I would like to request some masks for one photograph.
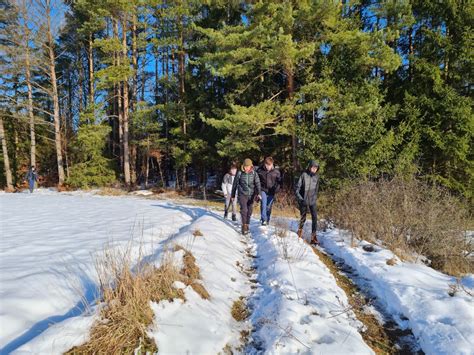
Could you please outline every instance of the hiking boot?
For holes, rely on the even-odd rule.
[[[261,223],[262,226],[267,226],[268,225],[267,221],[262,220]]]
[[[249,224],[244,224],[244,235],[247,235],[249,232]]]
[[[297,234],[299,238],[302,238],[303,234],[303,229],[299,228],[301,229],[298,229]]]
[[[228,214],[227,210],[225,213],[224,211],[224,219],[227,219],[228,215]]]
[[[318,241],[316,233],[312,233],[311,237],[311,241],[310,243],[314,245],[319,245],[319,241]]]
[[[246,226],[247,225],[243,224],[241,226],[241,231],[242,235],[245,235],[246,233]]]
[[[232,221],[237,221],[237,219],[236,214],[232,214]]]

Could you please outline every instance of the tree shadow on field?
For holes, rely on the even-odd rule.
[[[190,230],[194,222],[201,217],[208,216],[216,219],[239,233],[239,229],[236,223],[226,219],[224,219],[215,212],[202,207],[186,206],[169,203],[161,205],[152,205],[153,207],[157,207],[167,209],[174,211],[179,211],[188,215],[191,219],[191,221],[179,229],[176,233],[172,234],[160,242],[158,246],[153,253],[142,258],[141,262],[132,270],[135,270],[145,264],[154,262],[162,255],[166,247],[172,243],[175,238]]]
[[[155,207],[157,207],[167,209],[174,211],[179,211],[184,213],[189,216],[192,220],[191,223],[195,221],[197,219],[207,214],[209,214],[209,211],[204,208],[200,207],[196,207],[180,205],[175,204],[171,203],[167,203],[165,204],[154,204],[150,206]]]
[[[0,349],[0,354],[7,354],[11,353],[41,334],[53,325],[61,322],[69,318],[76,317],[84,313],[94,305],[99,293],[97,286],[87,275],[84,274],[79,278],[84,292],[81,300],[64,314],[51,316],[39,321],[22,334],[9,342],[4,347]]]

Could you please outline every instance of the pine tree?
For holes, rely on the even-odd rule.
[[[59,3],[46,0],[3,1],[1,16],[2,81],[0,86],[1,110],[13,184],[17,183],[25,168],[36,160],[47,181],[54,179],[64,165],[67,182],[76,186],[108,183],[112,167],[116,167],[126,185],[146,182],[158,176],[165,187],[171,179],[182,189],[192,182],[204,183],[208,172],[219,173],[231,161],[251,156],[255,161],[272,154],[288,177],[294,176],[310,157],[320,159],[324,183],[336,188],[355,179],[367,179],[396,174],[415,175],[470,198],[474,189],[472,87],[472,26],[474,11],[472,2],[456,0],[447,3],[422,0],[410,1],[230,1],[107,1],[80,0],[60,5],[66,11],[58,26],[49,20],[48,11]],[[107,177],[104,181],[95,180],[100,171]],[[80,175],[78,167],[86,168],[88,177]],[[92,142],[101,148],[93,152]],[[1,183],[7,183],[2,169]]]
[[[89,110],[81,114],[79,129],[75,138],[72,149],[74,153],[74,163],[71,169],[70,176],[66,182],[71,186],[81,188],[99,187],[112,184],[116,179],[113,162],[105,156],[106,142],[106,138],[110,133],[110,127],[105,124],[105,116],[103,112],[91,106]]]
[[[403,138],[404,144],[399,156],[404,156],[404,152],[409,151],[413,163],[417,165],[421,175],[433,182],[440,184],[471,198],[474,184],[473,147],[473,125],[472,98],[470,94],[473,71],[473,57],[467,53],[472,45],[471,25],[474,18],[474,8],[472,3],[463,1],[455,1],[448,3],[440,3],[424,1],[413,1],[410,8],[414,21],[411,25],[401,29],[401,36],[399,48],[400,53],[408,59],[409,65],[400,68],[397,76],[387,83],[389,100],[400,105],[399,115],[391,123]]]
[[[285,165],[295,171],[297,158],[304,159],[318,154],[329,161],[342,152],[331,153],[334,139],[330,132],[340,135],[340,149],[349,155],[343,159],[354,163],[335,169],[334,175],[348,174],[375,174],[374,166],[382,164],[377,162],[354,162],[355,156],[364,153],[378,158],[377,154],[367,153],[371,149],[384,150],[393,133],[386,132],[384,126],[388,119],[393,116],[393,110],[383,108],[383,100],[376,83],[364,82],[370,78],[374,67],[382,67],[388,72],[393,72],[400,64],[400,59],[386,43],[384,32],[365,33],[353,17],[345,18],[340,5],[328,3],[294,2],[260,2],[249,8],[247,15],[248,22],[233,26],[224,26],[221,30],[201,29],[219,50],[205,55],[203,60],[210,65],[215,74],[242,84],[226,96],[230,109],[220,118],[211,118],[206,121],[226,134],[217,146],[220,155],[235,157],[258,152],[260,146],[267,146],[279,138],[280,152],[288,151],[287,141],[280,139],[285,136],[291,136],[291,158],[283,156]],[[366,126],[367,130],[354,131],[354,115],[361,115],[356,124]],[[376,136],[370,134],[372,141],[367,136],[368,129],[375,129]],[[367,102],[362,95],[373,95],[372,102]],[[315,143],[319,145],[316,149],[308,148]],[[331,164],[343,164],[336,159]],[[352,143],[357,146],[348,147]]]
[[[214,74],[231,81],[240,82],[234,90],[227,94],[228,111],[220,117],[206,120],[210,125],[226,132],[224,137],[218,144],[217,149],[222,156],[241,157],[246,154],[256,154],[257,146],[265,143],[265,137],[277,136],[290,138],[291,152],[291,167],[296,168],[296,154],[297,148],[296,131],[297,123],[294,98],[296,89],[295,83],[298,79],[297,68],[308,66],[315,49],[315,44],[298,35],[300,22],[306,14],[307,2],[261,2],[248,6],[244,21],[235,25],[228,25],[218,29],[200,29],[208,37],[211,45],[216,47],[218,51],[205,54],[202,59],[211,69]]]

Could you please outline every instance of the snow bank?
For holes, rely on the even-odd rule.
[[[364,341],[357,329],[363,326],[349,309],[348,301],[344,292],[337,284],[329,270],[312,251],[311,247],[298,238],[295,233],[290,232],[283,238],[276,235],[274,227],[260,227],[257,222],[250,227],[255,241],[256,264],[258,273],[258,281],[261,286],[252,298],[253,312],[251,319],[256,331],[253,335],[253,340],[249,353],[274,353],[363,354],[373,354],[372,350]]]
[[[455,279],[424,265],[402,262],[389,250],[376,247],[374,252],[367,252],[362,247],[366,242],[360,242],[358,246],[354,248],[350,247],[350,238],[341,231],[337,230],[331,230],[320,235],[321,244],[327,251],[344,260],[344,262],[353,268],[364,278],[371,287],[374,294],[387,310],[392,314],[402,328],[410,327],[417,338],[424,352],[428,354],[474,354],[474,299],[461,290],[453,297],[448,295],[449,285],[455,283]],[[472,275],[463,280],[463,284],[467,287],[472,283]],[[387,265],[386,261],[394,257],[398,264],[391,266]]]
[[[87,303],[93,304],[97,296],[97,282],[93,261],[96,254],[106,247],[120,247],[132,243],[136,249],[141,245],[143,250],[151,252],[159,249],[168,237],[190,223],[197,216],[167,203],[139,199],[132,197],[104,197],[81,193],[59,194],[51,190],[41,189],[34,193],[2,194],[0,200],[1,235],[0,248],[0,353],[8,353],[18,350],[27,352],[32,349],[37,353],[59,354],[83,339],[84,331],[92,319],[72,319],[86,317]],[[35,345],[25,345],[33,339]]]
[[[240,344],[240,332],[247,325],[236,322],[231,315],[231,309],[234,301],[250,292],[249,281],[237,265],[249,266],[245,258],[245,239],[237,232],[231,223],[223,222],[221,217],[210,213],[198,219],[171,241],[171,245],[177,244],[187,249],[193,254],[200,269],[203,285],[210,294],[210,300],[203,299],[189,286],[184,288],[186,301],[179,300],[151,303],[155,314],[155,320],[149,334],[155,341],[161,353],[166,354],[184,353],[188,354],[215,354],[223,351],[226,346],[237,348]],[[204,235],[194,237],[192,232],[199,231]]]

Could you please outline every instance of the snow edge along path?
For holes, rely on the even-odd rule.
[[[282,232],[272,227],[260,227],[258,222],[252,222],[251,231],[253,242],[252,248],[256,258],[255,264],[259,286],[249,300],[249,305],[252,311],[250,318],[254,331],[251,336],[251,341],[246,350],[250,354],[270,353],[343,354],[374,354],[373,350],[365,343],[359,331],[364,326],[356,318],[350,307],[346,294],[337,284],[335,278],[307,243],[297,237],[296,233],[286,231],[284,238],[276,235]]]
[[[449,284],[455,284],[455,278],[444,274],[422,264],[403,262],[390,251],[376,246],[374,252],[367,252],[361,247],[369,243],[362,241],[355,247],[351,247],[349,234],[336,229],[332,229],[325,232],[320,233],[319,237],[322,247],[329,253],[342,260],[348,265],[357,271],[369,284],[373,293],[386,309],[394,318],[402,329],[410,328],[417,339],[423,351],[427,354],[455,354],[470,355],[474,354],[474,299],[461,291],[453,297],[448,295]],[[392,258],[396,260],[396,265],[390,266],[385,262]],[[474,276],[470,275],[466,278],[471,280],[471,289],[474,282]]]
[[[250,283],[242,268],[250,268],[250,262],[246,256],[246,239],[237,232],[234,225],[211,211],[192,223],[187,231],[173,238],[171,245],[180,245],[192,253],[200,270],[202,284],[211,296],[208,300],[201,298],[191,287],[178,283],[174,285],[183,289],[186,301],[180,300],[151,302],[151,306],[155,314],[153,323],[149,331],[149,335],[156,343],[160,353],[212,354],[220,353],[226,350],[239,350],[243,345],[241,337],[241,331],[248,330],[248,324],[235,321],[231,314],[232,304],[238,299],[250,293]],[[199,230],[203,236],[193,236],[194,230]]]

